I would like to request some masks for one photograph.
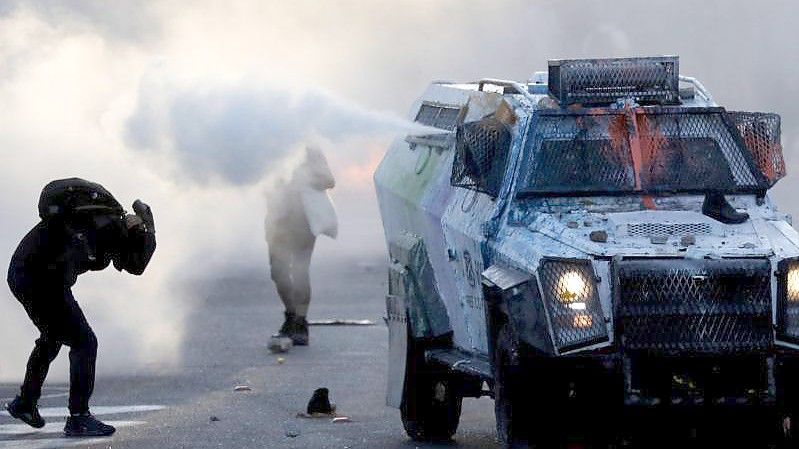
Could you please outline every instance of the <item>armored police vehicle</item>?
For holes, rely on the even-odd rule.
[[[397,138],[374,174],[391,262],[387,306],[390,340],[388,404],[399,407],[406,432],[415,440],[435,440],[452,438],[458,426],[462,397],[493,396],[499,437],[506,446],[524,444],[577,427],[591,428],[620,412],[632,410],[726,410],[746,407],[771,413],[788,436],[795,405],[799,324],[799,235],[770,199],[768,191],[785,173],[780,138],[780,116],[771,113],[733,112],[717,105],[699,80],[680,75],[678,57],[554,60],[528,83],[489,79],[469,83],[433,82],[413,106],[410,117],[426,129]]]

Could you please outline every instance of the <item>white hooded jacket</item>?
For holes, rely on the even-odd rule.
[[[306,147],[304,161],[292,171],[290,180],[279,179],[267,197],[268,210],[265,222],[266,236],[268,242],[276,236],[299,232],[309,233],[314,236],[325,235],[336,239],[338,228],[338,221],[333,203],[327,191],[335,186],[335,180],[323,153],[315,147]]]

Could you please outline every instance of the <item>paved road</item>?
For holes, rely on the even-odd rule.
[[[179,375],[161,376],[106,377],[98,379],[93,405],[94,413],[121,426],[113,439],[76,441],[61,438],[66,384],[49,384],[41,405],[51,417],[49,426],[40,431],[17,425],[7,416],[0,416],[0,448],[41,449],[60,447],[133,448],[416,448],[403,433],[398,412],[384,405],[387,330],[381,319],[384,315],[385,273],[379,256],[366,259],[338,261],[334,264],[317,263],[314,269],[315,298],[311,310],[312,318],[342,317],[374,320],[378,324],[370,327],[312,327],[311,346],[292,350],[281,365],[265,348],[268,337],[280,324],[278,301],[270,282],[260,273],[251,273],[234,278],[208,280],[195,286]],[[457,448],[495,448],[491,400],[466,400]],[[334,424],[328,421],[297,418],[316,387],[328,387],[340,413],[352,417],[352,423]],[[0,385],[0,398],[14,396],[17,385]],[[252,392],[233,392],[235,385],[250,385]]]

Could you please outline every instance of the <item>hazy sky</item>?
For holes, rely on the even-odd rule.
[[[0,152],[0,260],[7,261],[19,240],[37,220],[35,206],[41,186],[53,178],[79,176],[102,183],[127,205],[139,197],[151,204],[158,223],[159,251],[143,279],[107,272],[82,277],[75,291],[101,338],[101,371],[129,367],[136,357],[113,357],[113,353],[146,355],[145,360],[169,360],[180,343],[184,303],[174,286],[174,281],[255,266],[266,274],[266,250],[262,236],[264,175],[290,150],[310,139],[322,145],[340,182],[333,193],[342,221],[340,240],[320,243],[321,258],[338,252],[376,254],[384,245],[370,175],[410,105],[432,79],[468,80],[484,77],[526,80],[550,58],[680,54],[682,73],[699,77],[720,103],[730,108],[780,112],[789,174],[773,191],[785,211],[799,214],[794,168],[799,160],[799,88],[796,83],[799,4],[791,1],[467,1],[459,0],[377,1],[149,1],[0,0]],[[20,377],[34,330],[6,289],[0,289],[0,377]]]

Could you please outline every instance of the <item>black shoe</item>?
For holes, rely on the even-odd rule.
[[[90,414],[86,415],[74,415],[68,417],[65,425],[64,432],[67,437],[95,437],[110,436],[116,431],[115,427],[106,424],[100,421]]]
[[[307,346],[309,343],[309,337],[308,324],[306,318],[302,317],[295,318],[294,326],[290,335],[292,341],[295,346]]]
[[[749,214],[736,211],[721,193],[707,193],[702,208],[702,213],[709,217],[726,224],[739,224],[743,223],[749,219]]]
[[[335,407],[329,402],[329,390],[326,388],[320,388],[315,390],[312,397],[309,402],[307,408],[307,414],[311,415],[318,414],[331,414],[335,411]]]
[[[45,426],[45,422],[39,413],[37,406],[24,403],[24,401],[18,396],[11,402],[5,404],[5,408],[11,416],[22,421],[35,428],[41,428]]]

